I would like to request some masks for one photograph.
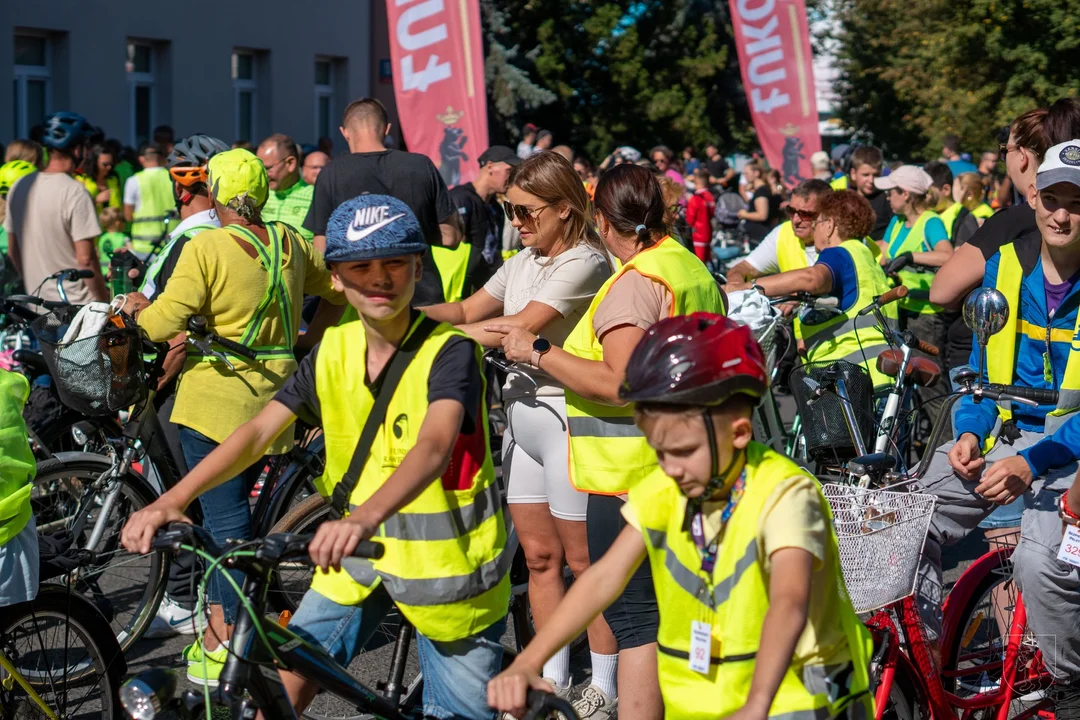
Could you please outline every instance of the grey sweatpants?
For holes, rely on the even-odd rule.
[[[1059,683],[1080,683],[1080,571],[1056,558],[1062,537],[1062,524],[1057,514],[1057,499],[1071,484],[1077,469],[1076,463],[1050,471],[1046,476],[1037,478],[1025,494],[1013,502],[1024,503],[1020,542],[1013,555],[1016,580],[1026,605],[1029,630],[1038,638],[1048,670]],[[916,595],[922,617],[932,638],[940,635],[942,588],[941,548],[959,541],[998,506],[974,493],[979,481],[967,482],[955,474],[948,462],[948,453],[955,443],[949,442],[937,449],[922,484],[923,491],[935,495],[937,500],[920,567]],[[995,461],[1009,457],[1043,439],[1043,434],[1025,431],[1012,446],[998,442],[987,456],[987,468]]]

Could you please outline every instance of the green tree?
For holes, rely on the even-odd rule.
[[[994,147],[997,131],[1025,111],[1080,91],[1080,0],[835,0],[833,7],[837,21],[838,61],[842,75],[839,91],[842,99],[839,115],[852,128],[870,135],[894,155],[924,159],[937,158],[943,136],[956,133],[970,151]]]
[[[652,0],[648,2],[601,2],[553,0],[510,0],[499,4],[504,29],[493,33],[503,47],[532,48],[529,53],[518,53],[508,62],[536,79],[539,85],[555,94],[555,101],[523,111],[516,97],[505,97],[497,85],[488,85],[501,118],[514,106],[514,126],[529,120],[552,131],[558,140],[598,160],[620,145],[632,145],[645,152],[654,144],[665,143],[676,149],[685,143],[701,148],[706,142],[719,141],[728,149],[752,145],[754,136],[739,78],[725,4],[698,0]]]

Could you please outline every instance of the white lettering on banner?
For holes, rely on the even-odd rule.
[[[741,20],[741,33],[746,43],[744,50],[748,60],[746,77],[749,85],[751,103],[753,111],[768,114],[791,103],[790,96],[774,87],[765,94],[764,86],[782,82],[786,79],[785,56],[780,37],[777,32],[779,24],[778,18],[774,15],[775,0],[765,0],[752,6],[751,0],[737,0],[736,7]],[[763,21],[764,25],[756,26],[748,23]],[[770,65],[780,65],[774,69],[767,69]]]
[[[410,28],[418,22],[444,12],[443,0],[427,0],[406,9],[398,18],[395,29],[398,43],[402,50],[415,51],[437,44],[449,38],[445,21],[428,29],[413,33]],[[418,90],[424,93],[431,85],[453,77],[449,61],[440,61],[439,56],[433,52],[427,59],[426,65],[420,71],[416,68],[413,54],[406,54],[401,58],[402,91]],[[413,0],[396,0],[395,4],[399,7],[409,4]]]

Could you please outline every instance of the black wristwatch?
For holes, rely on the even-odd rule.
[[[550,351],[552,346],[549,340],[541,337],[537,337],[532,344],[532,354],[530,360],[530,364],[535,367],[539,367],[540,357]]]

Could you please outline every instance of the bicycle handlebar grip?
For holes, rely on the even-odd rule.
[[[84,279],[90,279],[94,277],[93,271],[87,270],[70,270],[66,272],[64,277],[69,281],[72,281]]]
[[[564,699],[549,693],[538,690],[531,689],[527,691],[526,702],[527,710],[523,720],[546,720],[550,711],[560,713],[570,720],[578,720],[578,716],[571,705]]]
[[[40,353],[31,350],[23,349],[13,351],[12,359],[41,373],[48,373],[49,370],[44,358]]]
[[[922,340],[916,339],[916,348],[929,355],[934,356],[940,355],[940,349],[936,346]]]
[[[253,360],[257,359],[257,355],[256,351],[247,346],[222,337],[212,333],[208,333],[207,337],[213,342],[228,350],[234,354]]]
[[[351,557],[375,559],[379,559],[383,557],[385,549],[383,543],[372,541],[360,541],[353,552]]]
[[[876,298],[877,305],[881,307],[904,298],[908,295],[908,288],[904,285],[899,285]]]
[[[1001,386],[993,385],[992,388],[1000,393],[1030,400],[1039,403],[1040,405],[1051,404],[1055,404],[1058,402],[1059,392],[1051,389],[1037,389],[1033,388],[1009,385],[1003,385]]]

